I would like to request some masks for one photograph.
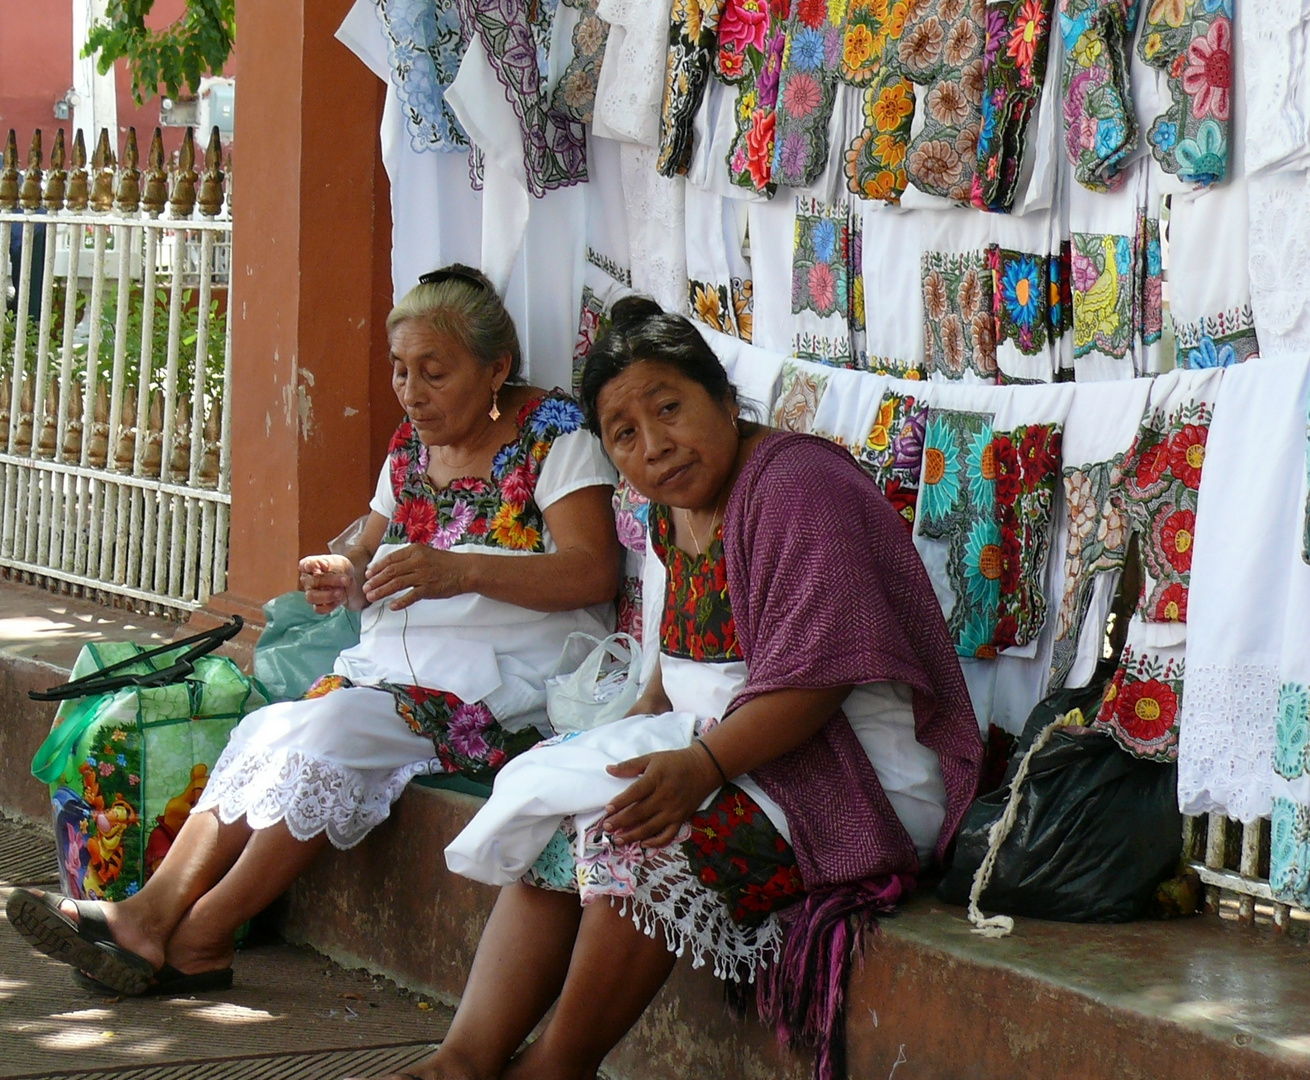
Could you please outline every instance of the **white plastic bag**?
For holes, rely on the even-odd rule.
[[[560,733],[590,730],[625,716],[639,697],[642,656],[640,643],[628,633],[612,634],[601,641],[585,633],[574,633],[569,636],[553,674],[545,682],[548,715],[553,731]],[[574,667],[570,662],[584,641],[593,647],[580,664]]]

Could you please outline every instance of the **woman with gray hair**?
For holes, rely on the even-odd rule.
[[[520,351],[514,324],[488,280],[476,270],[454,265],[425,275],[387,318],[393,387],[407,417],[393,436],[359,543],[346,555],[313,555],[299,562],[301,588],[319,613],[344,605],[361,612],[361,639],[302,700],[269,705],[239,724],[191,814],[157,871],[138,893],[119,903],[76,900],[34,890],[15,890],[8,904],[9,921],[35,946],[120,994],[179,993],[230,986],[234,931],[281,893],[327,843],[350,848],[383,819],[412,776],[453,771],[481,781],[547,733],[544,684],[570,632],[606,633],[619,580],[619,552],[610,500],[616,474],[576,404],[560,391],[547,392],[518,382]]]

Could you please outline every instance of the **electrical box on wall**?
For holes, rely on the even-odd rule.
[[[199,99],[198,130],[206,135],[214,125],[218,127],[222,141],[228,142],[234,138],[235,79],[223,77],[201,79]]]

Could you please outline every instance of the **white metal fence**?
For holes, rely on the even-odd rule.
[[[166,164],[158,130],[141,173],[134,131],[117,163],[103,130],[89,172],[80,131],[67,161],[62,129],[44,170],[40,131],[33,138],[25,172],[19,173],[14,133],[10,132],[0,176],[0,297],[6,300],[0,331],[0,567],[9,575],[143,606],[158,613],[180,616],[225,588],[229,515],[231,364],[229,286],[231,222],[216,128],[198,175],[190,129],[176,161]]]

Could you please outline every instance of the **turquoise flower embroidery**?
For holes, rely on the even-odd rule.
[[[573,887],[576,877],[575,862],[572,847],[561,831],[556,830],[550,841],[534,863],[533,870],[537,876],[550,887],[560,890],[567,890]]]
[[[1276,796],[1273,800],[1271,819],[1270,886],[1276,898],[1284,902],[1302,905],[1307,904],[1307,886],[1310,882],[1310,831],[1307,827],[1305,812],[1292,801]]]
[[[1303,684],[1288,682],[1281,685],[1279,696],[1274,757],[1274,768],[1279,775],[1289,780],[1297,779],[1306,772],[1305,762],[1307,746],[1310,742],[1310,693]]]
[[[992,451],[992,428],[988,424],[979,432],[971,436],[966,450],[965,471],[971,501],[980,506],[992,506],[995,501],[995,466]]]
[[[920,513],[927,518],[941,519],[950,514],[960,494],[959,472],[961,466],[953,429],[938,416],[929,419],[925,435],[925,444],[919,501]]]
[[[996,617],[985,613],[975,612],[970,616],[961,629],[956,645],[957,655],[983,659],[991,659],[995,657],[996,651],[992,643],[995,630]]]
[[[1036,260],[1026,256],[1008,263],[1002,282],[1002,300],[1012,321],[1020,328],[1031,327],[1037,317],[1042,285]]]
[[[1000,528],[994,519],[984,518],[974,524],[966,540],[963,571],[970,602],[985,613],[994,613],[999,603],[1000,591],[1001,559],[1000,545],[1001,539]]]
[[[1213,119],[1206,119],[1199,125],[1195,138],[1181,140],[1175,152],[1175,156],[1180,165],[1179,175],[1182,179],[1200,184],[1210,184],[1224,177],[1227,163],[1227,144],[1223,128]]]

